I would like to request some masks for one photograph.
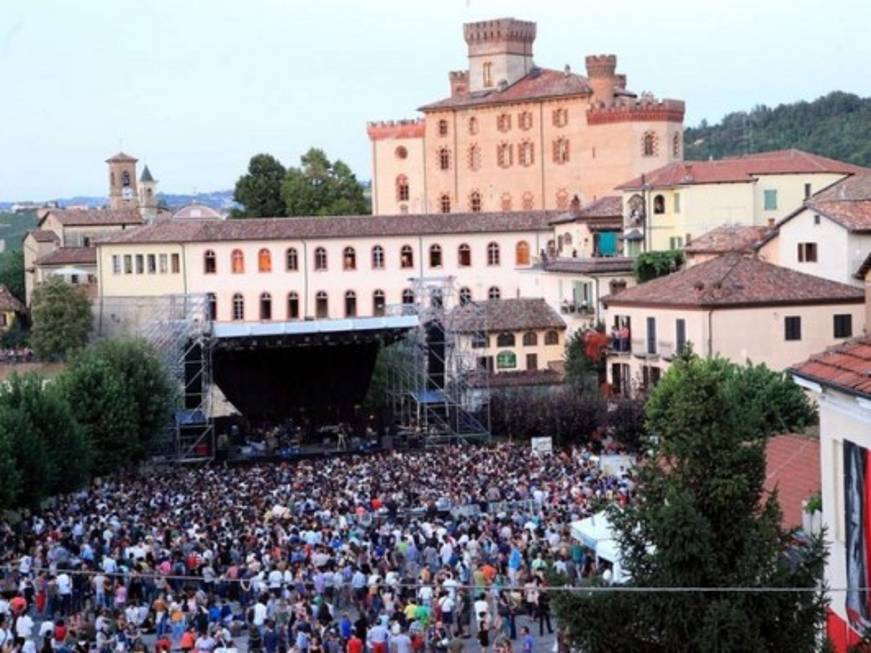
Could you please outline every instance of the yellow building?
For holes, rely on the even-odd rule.
[[[5,285],[0,284],[0,334],[4,333],[10,329],[15,323],[20,315],[24,314],[26,310],[24,306],[8,289]]]
[[[565,209],[576,195],[584,205],[610,193],[621,182],[676,160],[682,160],[683,101],[657,99],[648,94],[638,95],[626,89],[626,76],[616,72],[617,60],[615,55],[594,55],[585,58],[586,76],[574,73],[568,65],[559,70],[537,67],[532,58],[537,25],[531,22],[505,18],[464,24],[464,37],[468,47],[468,69],[449,73],[450,97],[422,106],[423,119],[369,123],[373,163],[373,214],[510,211],[541,209]]]

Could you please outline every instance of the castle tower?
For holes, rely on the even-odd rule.
[[[158,211],[158,204],[156,188],[157,182],[153,177],[147,165],[145,165],[139,180],[139,207],[144,221],[151,223],[156,219]]]
[[[592,90],[591,103],[595,105],[602,103],[609,104],[613,101],[615,94],[615,88],[625,87],[626,80],[624,75],[616,75],[617,55],[590,55],[585,58],[588,81]]]
[[[110,188],[109,199],[110,208],[114,209],[131,208],[138,206],[136,171],[137,159],[121,152],[106,160],[109,167],[109,184]]]
[[[496,90],[514,83],[526,75],[533,68],[532,47],[536,34],[536,24],[528,21],[522,21],[510,17],[464,24],[464,37],[468,47],[469,72],[468,91]]]

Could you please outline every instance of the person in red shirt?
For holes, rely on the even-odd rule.
[[[348,640],[346,649],[346,653],[363,653],[364,649],[363,643],[361,639],[355,634]]]

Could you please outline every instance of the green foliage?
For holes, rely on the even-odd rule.
[[[17,213],[0,211],[0,239],[5,240],[5,251],[20,251],[22,247],[22,243],[25,236],[28,231],[36,228],[37,224],[36,212],[30,211]]]
[[[0,347],[7,348],[14,348],[28,345],[30,340],[30,335],[28,330],[22,326],[21,320],[19,317],[8,330],[0,336]]]
[[[637,282],[642,283],[663,276],[670,274],[680,268],[684,261],[684,256],[682,251],[678,250],[668,250],[666,251],[656,251],[644,252],[638,255],[634,263],[634,275]]]
[[[637,469],[637,500],[623,509],[611,509],[611,515],[623,552],[623,566],[640,587],[818,587],[826,555],[820,538],[799,545],[781,527],[777,496],[764,494],[766,440],[770,434],[770,418],[755,404],[742,404],[742,376],[722,361],[687,356],[677,359],[652,394],[646,407],[648,430],[656,436],[645,441],[652,452],[650,462]],[[823,593],[739,593],[655,592],[651,593],[558,594],[555,600],[559,621],[567,626],[573,646],[591,653],[619,650],[660,651],[814,651],[826,615]]]
[[[285,203],[287,214],[292,216],[321,215],[348,215],[369,213],[371,209],[361,186],[348,166],[340,160],[331,162],[322,150],[312,147],[301,159],[301,168],[290,167],[281,186],[281,196]]]
[[[286,209],[281,196],[281,186],[286,172],[284,166],[274,157],[268,154],[257,154],[251,158],[248,168],[248,172],[237,180],[234,192],[234,200],[243,205],[243,209],[234,210],[233,217],[278,217],[286,215]]]
[[[634,451],[640,448],[646,434],[645,413],[645,400],[637,398],[629,398],[619,397],[609,401],[608,414],[607,413],[608,432],[616,441]]]
[[[867,138],[871,130],[871,98],[861,98],[856,95],[837,91],[810,102],[805,101],[782,105],[772,108],[760,105],[747,112],[743,111],[727,114],[718,124],[710,125],[703,121],[697,128],[687,128],[684,133],[686,159],[702,160],[786,148],[796,148],[864,166],[871,166],[871,139]]]
[[[21,375],[13,374],[0,392],[0,431],[7,440],[16,474],[2,483],[2,494],[5,500],[14,501],[14,505],[37,507],[42,500],[53,495],[72,491],[80,487],[90,476],[91,452],[87,435],[75,421],[69,406],[61,394],[51,385],[46,385],[43,378],[34,374]]]
[[[490,409],[491,417],[491,429],[494,434],[513,438],[528,439],[532,437],[552,437],[555,443],[562,446],[580,442],[588,442],[594,433],[604,426],[606,418],[606,406],[604,400],[597,392],[579,393],[572,387],[562,389],[531,392],[527,389],[519,390],[505,390],[492,393]]]
[[[93,320],[90,303],[81,290],[65,282],[60,277],[51,277],[36,288],[33,292],[31,310],[32,323],[31,338],[31,346],[38,356],[49,359],[60,359],[72,352],[82,348],[86,344]]]
[[[22,250],[11,250],[0,253],[0,285],[5,285],[14,296],[23,302],[25,297],[24,259]]]
[[[586,344],[583,331],[578,329],[566,341],[564,354],[566,382],[575,388],[582,390],[595,391],[598,385],[600,361],[595,362],[588,357],[586,349]]]

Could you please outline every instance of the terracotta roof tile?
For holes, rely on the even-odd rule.
[[[488,332],[515,331],[534,329],[565,329],[565,323],[558,313],[542,298],[512,298],[471,303],[465,306],[458,306],[452,310],[449,318],[457,332],[475,332],[483,328]]]
[[[790,373],[817,383],[828,386],[871,399],[871,336],[865,336],[832,347],[789,369]]]
[[[616,229],[622,228],[622,198],[619,196],[605,196],[594,201],[582,207],[576,211],[570,211],[567,213],[559,216],[552,220],[550,224],[559,224],[579,221],[594,220],[606,221],[613,224]]]
[[[731,308],[747,306],[848,303],[864,303],[864,292],[858,288],[774,265],[746,255],[727,254],[622,291],[605,299],[606,304],[618,306],[635,305],[707,308]]]
[[[96,248],[92,247],[61,247],[34,261],[38,265],[57,265],[80,264],[96,265]]]
[[[691,243],[684,248],[686,254],[723,254],[733,252],[751,252],[755,250],[757,245],[769,234],[771,228],[764,226],[730,224],[717,227],[693,239]]]
[[[134,163],[139,160],[123,152],[119,152],[108,159],[107,158],[106,163],[121,162],[130,162]]]
[[[125,209],[50,209],[42,219],[44,221],[49,215],[54,216],[63,226],[92,226],[129,225],[141,225],[143,221],[139,210],[135,208]]]
[[[27,232],[36,242],[55,242],[59,241],[59,237],[54,231],[41,229],[37,229]]]
[[[587,274],[632,272],[634,265],[635,259],[631,257],[606,257],[578,258],[562,257],[560,258],[549,258],[543,262],[541,267],[548,272],[561,272]]]
[[[771,438],[766,445],[766,468],[765,491],[772,492],[776,487],[782,514],[782,525],[786,528],[799,527],[802,523],[802,502],[820,490],[821,486],[821,476],[819,454],[819,440],[808,436],[789,434],[782,434]]]
[[[24,313],[26,310],[24,306],[9,290],[5,285],[0,284],[0,311],[13,311],[17,313]]]

